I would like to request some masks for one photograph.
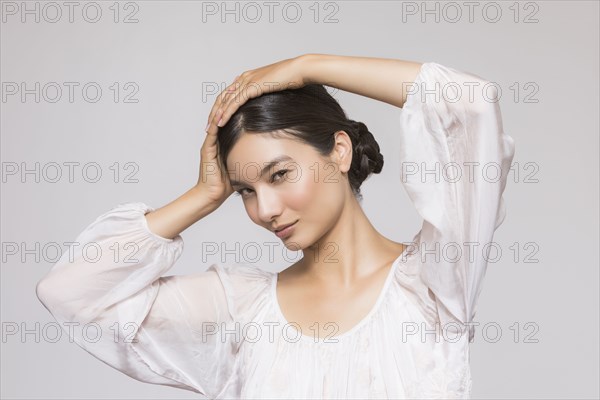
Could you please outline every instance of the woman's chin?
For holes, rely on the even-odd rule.
[[[299,251],[303,249],[304,248],[301,242],[296,241],[298,240],[294,240],[291,238],[287,239],[282,239],[282,243],[288,250],[293,251]]]

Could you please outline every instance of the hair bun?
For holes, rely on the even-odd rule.
[[[383,156],[380,152],[380,147],[372,134],[364,123],[357,121],[349,120],[351,128],[351,137],[353,140],[353,155],[352,166],[350,170],[349,179],[355,180],[358,186],[372,173],[377,173],[381,172],[384,162]]]

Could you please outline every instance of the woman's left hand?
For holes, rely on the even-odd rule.
[[[218,95],[209,115],[206,131],[212,133],[220,127],[224,126],[232,115],[248,100],[269,92],[290,89],[296,89],[302,87],[306,84],[301,67],[302,55],[298,57],[287,59],[252,70],[246,71],[235,78],[234,82]]]

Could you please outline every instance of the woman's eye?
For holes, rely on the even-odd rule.
[[[283,178],[282,177],[289,171],[287,170],[281,170],[272,175],[272,177],[271,181],[275,181],[276,179],[274,178],[279,177]],[[278,178],[277,180],[279,180]]]
[[[250,190],[246,188],[241,188],[243,189],[240,189],[236,191],[235,192],[236,195],[240,196],[244,196],[244,191],[246,190]]]
[[[282,170],[273,174],[271,178],[271,182],[279,181],[282,179],[276,179],[279,178],[283,178],[283,176],[289,171],[287,170]],[[241,196],[246,197],[250,195],[251,189],[246,188],[242,188],[240,189],[235,191],[234,194],[238,196]]]

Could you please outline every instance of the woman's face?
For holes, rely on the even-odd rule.
[[[287,137],[275,138],[265,134],[243,134],[229,153],[227,161],[228,174],[234,190],[240,193],[247,213],[253,222],[271,231],[289,224],[295,224],[287,237],[280,237],[285,246],[291,250],[300,250],[312,245],[330,230],[338,219],[348,196],[352,195],[346,175],[341,173],[348,171],[351,162],[352,148],[350,138],[343,130],[336,134],[336,143],[330,157],[324,158],[311,146]]]

